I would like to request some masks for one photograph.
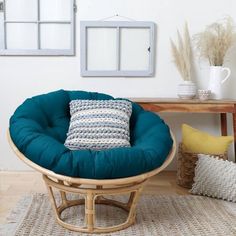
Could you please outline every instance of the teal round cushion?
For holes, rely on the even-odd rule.
[[[130,125],[131,147],[121,148],[116,148],[99,151],[85,150],[71,151],[63,145],[65,141],[70,119],[69,104],[71,100],[81,99],[105,100],[114,98],[105,94],[80,91],[68,91],[61,90],[33,97],[28,99],[21,105],[16,110],[10,120],[10,134],[14,143],[20,151],[29,159],[38,165],[59,174],[74,177],[94,179],[107,179],[128,177],[138,175],[152,170],[162,165],[171,150],[173,142],[171,137],[169,128],[159,116],[154,113],[143,110],[137,103],[132,103],[132,113],[130,121]]]

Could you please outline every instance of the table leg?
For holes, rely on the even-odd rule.
[[[227,136],[227,114],[225,113],[220,113],[221,127],[221,132],[222,136]]]
[[[233,119],[233,128],[234,142],[234,149],[235,161],[236,163],[236,103],[234,106],[234,113],[232,113]]]

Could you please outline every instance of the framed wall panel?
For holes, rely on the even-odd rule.
[[[0,55],[75,55],[75,13],[76,9],[75,0],[0,0]]]
[[[81,45],[80,49],[81,57],[81,75],[84,76],[152,76],[154,72],[155,30],[155,25],[153,22],[137,21],[81,21],[80,27],[81,33]]]

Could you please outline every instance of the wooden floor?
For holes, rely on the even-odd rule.
[[[10,211],[21,197],[27,194],[38,192],[42,193],[46,193],[46,188],[44,185],[41,174],[37,172],[0,172],[0,224],[5,223],[6,217]],[[145,187],[144,192],[146,194],[153,194],[160,195],[169,194],[167,195],[176,194],[182,195],[189,194],[187,189],[182,188],[176,185],[176,173],[168,171],[169,172],[163,172],[156,176],[150,179],[148,183]]]

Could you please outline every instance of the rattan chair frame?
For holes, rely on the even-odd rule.
[[[15,153],[21,160],[34,169],[42,173],[44,182],[45,182],[57,221],[60,225],[67,229],[74,231],[86,233],[109,233],[127,228],[135,222],[137,202],[145,184],[149,178],[157,174],[166,168],[174,158],[176,150],[176,143],[175,138],[172,132],[171,133],[173,144],[172,148],[165,162],[158,168],[146,173],[139,175],[125,178],[111,179],[93,179],[77,178],[61,175],[40,166],[31,161],[21,153],[11,139],[10,133],[8,130],[7,135],[11,147]],[[118,207],[126,211],[128,214],[126,221],[118,225],[106,227],[100,227],[96,226],[95,211],[95,205],[97,204],[108,205]],[[66,209],[78,205],[85,205],[85,226],[80,227],[64,222],[60,214]],[[129,199],[126,203],[103,197],[109,195],[120,195],[122,194],[130,194]],[[68,193],[73,193],[81,195],[84,198],[76,200],[69,200],[67,196]],[[55,193],[54,189],[60,191],[60,205],[56,204]]]

